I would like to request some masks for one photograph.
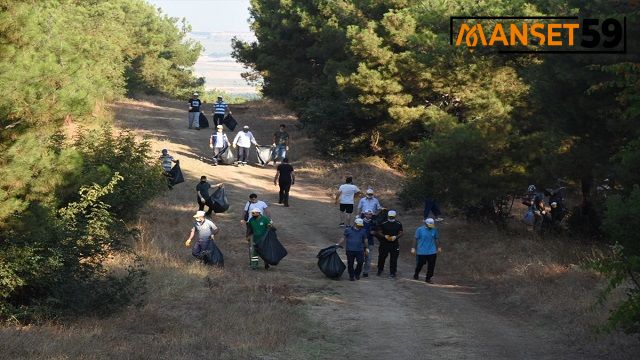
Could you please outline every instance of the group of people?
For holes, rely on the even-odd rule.
[[[397,211],[385,209],[375,195],[374,190],[370,188],[366,190],[365,196],[360,199],[357,206],[358,215],[352,223],[351,219],[355,205],[355,196],[362,192],[353,182],[352,177],[347,177],[344,184],[340,186],[335,198],[335,204],[339,204],[340,218],[339,227],[345,227],[342,240],[335,245],[340,246],[345,244],[347,259],[347,269],[351,281],[359,280],[361,275],[368,278],[371,267],[372,255],[377,240],[379,245],[378,250],[377,276],[381,276],[384,271],[386,259],[390,258],[389,278],[396,278],[398,258],[400,253],[400,239],[404,233],[403,225],[397,218]],[[436,200],[428,199],[428,207],[424,224],[416,229],[411,254],[416,255],[416,264],[413,277],[417,280],[425,264],[427,265],[426,282],[432,283],[437,255],[440,250],[439,243],[439,232],[435,225],[435,220],[428,215],[432,212],[437,216],[441,215],[438,208],[435,212],[433,206]]]
[[[202,109],[203,103],[199,98],[199,93],[194,92],[192,96],[188,101],[188,119],[189,129],[193,129],[200,130],[200,114]],[[217,97],[217,101],[213,105],[212,113],[213,115],[213,121],[215,125],[222,125],[225,117],[231,114],[228,104],[224,102],[222,97]]]
[[[382,276],[387,258],[389,258],[389,277],[396,278],[400,246],[400,241],[404,233],[403,225],[397,218],[397,211],[384,208],[376,197],[373,188],[366,189],[363,196],[356,204],[355,197],[363,192],[353,183],[352,177],[347,177],[345,183],[339,187],[335,200],[340,212],[340,227],[344,227],[342,239],[336,246],[345,246],[349,278],[353,281],[369,276],[376,241],[378,245],[377,276]],[[432,283],[440,239],[439,232],[435,225],[436,221],[441,221],[440,210],[435,199],[429,198],[425,200],[424,224],[416,229],[410,253],[416,256],[414,279],[418,279],[423,267],[427,264],[426,282]],[[195,221],[185,245],[190,246],[193,238],[198,237],[192,248],[193,257],[200,258],[210,253],[214,237],[220,229],[207,217],[211,218],[214,206],[209,191],[213,188],[224,188],[224,183],[212,185],[208,182],[206,176],[202,176],[196,187],[198,210],[194,216]],[[219,97],[213,108],[215,129],[209,140],[214,166],[219,163],[221,154],[230,147],[237,149],[235,165],[246,165],[251,145],[260,146],[248,126],[244,126],[231,141],[224,131],[223,120],[230,113],[229,106]],[[241,223],[246,226],[246,238],[250,245],[250,268],[258,270],[260,259],[256,250],[257,244],[274,224],[266,202],[259,200],[257,194],[252,193],[242,210]],[[289,193],[291,186],[295,184],[295,173],[287,157],[290,138],[285,125],[281,124],[277,132],[273,133],[272,154],[263,165],[269,165],[280,159],[274,179],[274,184],[279,186],[279,204],[289,208]],[[189,129],[198,120],[202,105],[196,92],[189,101]],[[168,171],[176,160],[169,156],[165,149],[161,158],[163,168]],[[355,210],[358,214],[353,220],[352,216]],[[268,269],[269,265],[265,263],[263,268]]]

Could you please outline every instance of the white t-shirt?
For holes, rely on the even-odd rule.
[[[247,203],[244,210],[248,212],[248,216],[251,217],[251,211],[256,208],[260,209],[261,210],[263,215],[265,215],[265,209],[269,206],[264,202],[260,200],[259,200],[255,203],[253,203],[249,201]]]
[[[339,187],[339,191],[341,192],[340,197],[340,204],[354,204],[354,197],[356,193],[360,192],[359,188],[356,186],[352,184],[344,184]]]

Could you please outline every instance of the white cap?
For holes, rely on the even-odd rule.
[[[374,194],[374,190],[370,188],[366,191],[366,194]]]
[[[430,225],[436,224],[435,223],[435,222],[433,218],[429,218],[425,219],[425,224]]]
[[[249,129],[249,126],[245,125],[244,127],[243,125],[243,129]]]
[[[365,225],[364,224],[364,223],[363,219],[359,218],[356,218],[355,220],[355,224],[361,226]]]
[[[253,208],[251,211],[251,213],[258,213],[262,214],[262,210],[259,208]]]
[[[217,125],[216,128],[219,129],[223,129],[223,126],[221,125]]]
[[[194,96],[199,96],[199,93],[198,92],[194,92],[193,95]]]
[[[205,212],[203,211],[197,211],[195,215],[192,217],[197,218],[204,218],[205,216]]]
[[[389,216],[387,217],[395,217],[397,214],[395,210],[390,210],[387,215]]]
[[[373,211],[371,209],[367,209],[363,211],[365,212],[363,213],[368,214],[373,214]]]

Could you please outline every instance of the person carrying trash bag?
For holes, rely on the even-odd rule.
[[[237,147],[236,165],[246,165],[249,157],[249,151],[251,144],[254,144],[257,148],[259,145],[251,131],[249,131],[249,126],[244,125],[243,130],[237,133],[232,143],[234,149]]]
[[[424,265],[427,264],[427,272],[425,280],[428,283],[433,283],[432,280],[436,263],[437,253],[441,251],[439,244],[439,231],[435,227],[435,222],[433,218],[427,218],[424,225],[420,227],[416,230],[414,248],[413,246],[410,253],[416,256],[416,266],[413,278],[418,281],[419,275]]]
[[[260,257],[256,248],[263,239],[268,230],[273,227],[273,222],[267,217],[262,214],[262,210],[259,208],[253,208],[251,211],[251,217],[247,224],[247,231],[246,238],[250,245],[250,266],[252,270],[257,270],[258,268]],[[264,268],[269,269],[269,264],[265,261]]]
[[[337,253],[339,246],[333,245],[326,248],[321,249],[317,255],[318,260],[317,265],[324,275],[331,279],[338,280],[346,269],[346,265],[345,265],[340,257]]]
[[[192,251],[192,255],[199,260],[206,264],[210,264],[222,266],[224,263],[223,257],[221,252],[214,243],[214,236],[219,232],[219,228],[211,221],[205,218],[205,211],[199,211],[194,215],[195,221],[188,238],[184,243],[186,247],[190,246],[192,240],[197,232],[197,241],[193,244]]]
[[[213,151],[213,155],[212,159],[215,167],[220,160],[220,156],[224,149],[229,147],[230,143],[226,133],[223,132],[223,125],[217,125],[216,130],[210,137],[209,142],[209,146]]]
[[[380,276],[384,270],[384,266],[387,256],[390,255],[390,278],[396,278],[397,262],[399,255],[399,239],[403,233],[403,226],[396,218],[397,213],[393,210],[389,210],[387,214],[387,221],[383,222],[378,228],[378,232],[382,237],[380,241],[378,262],[377,275]]]
[[[359,280],[363,266],[365,253],[368,255],[369,251],[367,244],[368,241],[366,232],[364,228],[364,221],[360,218],[355,218],[355,227],[347,226],[344,232],[344,238],[335,246],[340,246],[346,242],[347,265],[350,281]],[[357,263],[354,270],[354,261]]]

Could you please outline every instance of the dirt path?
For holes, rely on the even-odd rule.
[[[430,284],[413,280],[411,259],[406,255],[416,219],[402,219],[407,234],[401,243],[402,255],[399,266],[399,276],[396,280],[375,276],[355,282],[327,280],[317,269],[315,256],[318,250],[336,242],[343,231],[337,227],[337,211],[320,180],[312,177],[299,177],[291,193],[291,208],[284,208],[274,204],[270,209],[282,240],[290,254],[277,268],[259,275],[286,278],[295,287],[308,290],[303,299],[312,317],[334,331],[331,339],[320,340],[334,343],[333,352],[320,357],[332,358],[346,354],[374,359],[530,359],[586,358],[580,353],[529,319],[513,319],[498,313],[474,300],[478,290],[454,284]],[[186,114],[180,103],[167,102],[156,105],[121,104],[116,107],[119,125],[151,137],[154,151],[166,147],[180,160],[188,182],[175,188],[174,198],[183,200],[171,205],[182,209],[194,207],[195,199],[191,200],[195,181],[200,175],[207,175],[211,182],[225,181],[232,204],[231,213],[225,213],[214,220],[223,227],[223,234],[218,241],[228,258],[224,271],[247,271],[246,248],[241,243],[243,229],[238,222],[240,210],[250,192],[256,192],[269,203],[276,203],[278,190],[273,184],[274,168],[251,166],[240,167],[224,166],[213,167],[201,158],[209,153],[207,138],[211,130],[194,131],[186,129]],[[273,114],[256,104],[234,109],[234,115],[242,124],[250,125],[259,142],[266,144],[279,123],[294,124],[294,118]],[[306,159],[295,159],[296,150],[310,146],[309,142],[290,126],[293,139],[294,167],[302,165]],[[189,257],[184,250],[168,249],[175,244],[157,244],[169,251],[184,252],[185,262]],[[190,219],[185,217],[178,225],[188,229]],[[274,356],[287,358],[287,353]]]

